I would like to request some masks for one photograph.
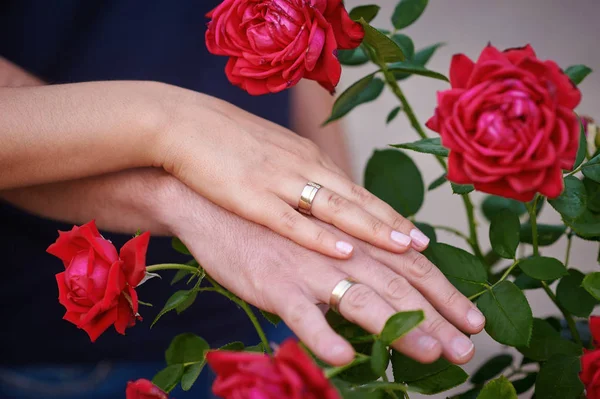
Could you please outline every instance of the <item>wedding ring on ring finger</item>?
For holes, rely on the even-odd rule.
[[[332,292],[330,298],[329,305],[331,309],[337,313],[339,313],[339,307],[343,297],[351,287],[358,283],[354,279],[350,278],[346,278],[337,283]]]
[[[302,192],[298,205],[298,211],[307,215],[312,215],[311,210],[313,201],[317,193],[322,187],[322,186],[314,182],[308,182],[305,186]]]

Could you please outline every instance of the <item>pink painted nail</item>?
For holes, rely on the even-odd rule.
[[[391,239],[402,246],[406,247],[410,245],[412,240],[410,237],[400,232],[396,231],[392,231],[391,234]]]
[[[430,240],[430,239],[419,230],[418,229],[414,229],[410,231],[410,236],[414,242],[419,248],[423,248],[427,246],[429,244]]]
[[[340,241],[336,242],[336,249],[341,253],[345,255],[349,255],[353,250],[353,246],[349,243],[343,241]]]

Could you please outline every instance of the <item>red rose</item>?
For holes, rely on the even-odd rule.
[[[580,378],[586,389],[586,397],[589,399],[600,399],[600,352],[599,348],[594,350],[584,350],[584,354],[581,358],[581,369]],[[598,347],[600,340],[600,317],[596,316],[592,316],[589,321],[589,325],[593,340],[594,346]]]
[[[450,69],[450,81],[452,89],[438,93],[438,106],[434,116],[427,122],[427,126],[441,135],[442,144],[450,150],[448,164],[448,179],[458,184],[473,184],[477,190],[522,201],[531,201],[537,191],[550,198],[557,197],[563,190],[562,169],[568,170],[573,167],[579,143],[580,125],[573,111],[580,101],[582,95],[554,61],[540,61],[531,46],[501,52],[489,44],[482,52],[476,64],[463,54],[454,55]]]
[[[126,390],[126,399],[168,399],[168,395],[155,385],[151,382],[145,379],[140,379],[134,382],[128,382]]]
[[[321,399],[340,399],[339,394],[312,360],[299,346],[293,339],[288,339],[280,347],[273,358],[263,354],[242,352],[212,351],[207,354],[207,361],[217,375],[213,388],[215,395],[228,399],[241,398],[273,398],[284,399],[288,398]]]
[[[341,0],[225,0],[206,16],[211,18],[206,35],[207,48],[212,54],[230,56],[225,72],[230,82],[253,95],[259,95],[279,92],[295,85],[303,78],[315,80],[332,93],[341,76],[341,66],[337,58],[337,49],[355,49],[362,41],[364,34],[362,26],[351,20]]]
[[[145,233],[128,241],[122,248],[119,255],[111,242],[103,238],[98,231],[94,221],[80,227],[74,226],[70,232],[59,232],[59,239],[46,250],[51,254],[61,259],[65,267],[65,271],[56,275],[59,291],[59,301],[67,310],[64,318],[87,332],[93,342],[112,324],[119,333],[124,334],[126,328],[135,325],[136,318],[141,319],[138,313],[138,300],[135,288],[145,276],[145,259],[150,233]]]

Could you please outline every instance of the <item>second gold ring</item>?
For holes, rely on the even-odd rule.
[[[302,191],[298,206],[298,211],[308,215],[312,215],[311,214],[312,203],[317,193],[322,186],[314,182],[308,182]]]

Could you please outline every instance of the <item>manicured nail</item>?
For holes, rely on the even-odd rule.
[[[478,328],[482,326],[485,322],[485,318],[481,312],[476,309],[470,309],[467,314],[467,320],[472,327]]]
[[[341,253],[344,255],[348,255],[352,253],[353,249],[353,246],[349,243],[343,241],[339,241],[337,242],[336,243],[336,249]]]
[[[396,231],[392,231],[391,235],[391,239],[402,246],[408,247],[411,243],[411,241],[412,241],[410,237],[400,232]]]
[[[438,343],[438,342],[439,341],[432,337],[428,336],[421,336],[418,341],[418,345],[422,350],[427,351],[433,350]]]
[[[430,240],[430,239],[419,230],[418,229],[414,229],[410,231],[410,236],[415,243],[419,248],[423,248],[427,246],[429,244]]]
[[[451,345],[452,349],[455,354],[457,358],[461,359],[466,357],[473,351],[474,345],[471,340],[465,337],[457,337],[453,339],[453,340]]]

